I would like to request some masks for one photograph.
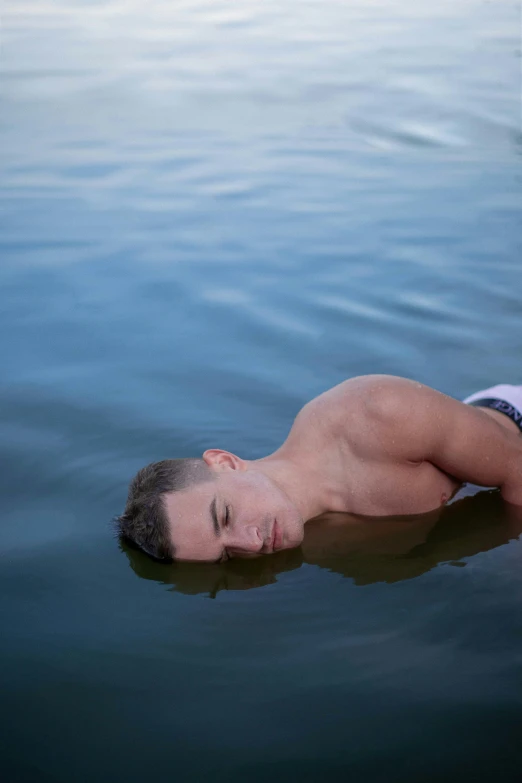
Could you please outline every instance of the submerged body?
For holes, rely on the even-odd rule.
[[[310,401],[298,414],[286,440],[275,453],[252,462],[220,449],[210,449],[202,455],[210,476],[180,491],[165,493],[163,500],[175,559],[219,561],[234,556],[254,556],[300,545],[306,521],[332,511],[372,517],[426,513],[444,505],[464,482],[501,488],[503,498],[510,503],[522,506],[522,440],[517,422],[500,407],[481,407],[465,404],[414,381],[390,376],[371,375],[350,379]]]

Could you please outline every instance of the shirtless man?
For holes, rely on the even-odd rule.
[[[141,469],[131,483],[126,508],[117,521],[118,532],[156,559],[221,562],[231,557],[257,556],[300,545],[306,521],[329,512],[343,512],[367,517],[419,514],[444,506],[464,482],[499,488],[506,503],[522,506],[522,386],[499,385],[470,396],[463,403],[419,383],[394,376],[372,375],[352,378],[315,398],[301,409],[284,444],[267,457],[251,461],[219,449],[209,449],[198,459],[163,460]]]

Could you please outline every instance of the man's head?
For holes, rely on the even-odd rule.
[[[175,556],[165,504],[165,498],[168,493],[181,491],[190,486],[202,481],[208,481],[213,477],[203,459],[169,459],[149,464],[141,469],[131,481],[124,513],[116,519],[117,534],[133,543],[157,560],[171,561]]]
[[[118,532],[155,558],[203,561],[222,561],[235,556],[253,556],[300,545],[303,537],[303,522],[296,507],[284,492],[256,462],[248,462],[227,451],[212,449],[205,452],[202,459],[167,460],[144,467],[132,481],[124,514],[118,520]]]

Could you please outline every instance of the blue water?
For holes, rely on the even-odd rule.
[[[522,708],[522,544],[496,493],[483,492],[449,508],[435,526],[398,536],[385,528],[374,541],[349,540],[331,552],[307,548],[245,565],[160,567],[117,545],[107,522],[123,508],[128,480],[143,463],[167,457],[196,455],[214,445],[256,458],[279,446],[302,403],[351,375],[382,372],[414,377],[458,398],[497,382],[522,383],[520,4],[514,0],[441,2],[305,0],[62,2],[32,0],[3,8],[0,95],[0,412],[0,556],[2,771],[9,783],[32,781],[333,781],[520,781]]]

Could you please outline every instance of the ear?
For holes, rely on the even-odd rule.
[[[230,452],[219,449],[207,449],[202,456],[203,459],[210,469],[216,471],[216,472],[230,470],[245,470],[247,464],[240,457]]]

